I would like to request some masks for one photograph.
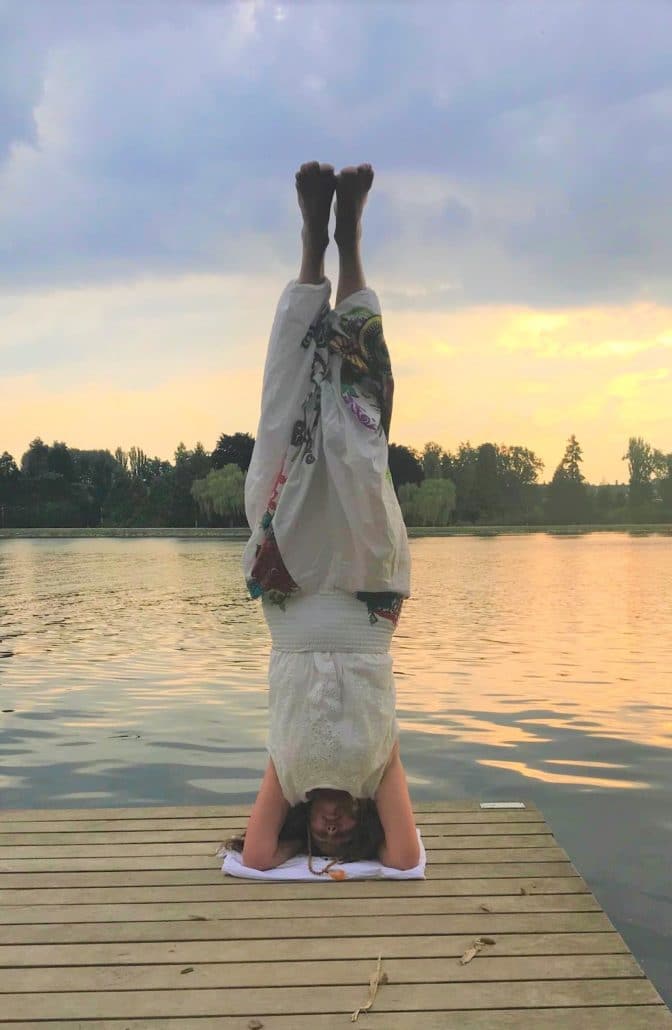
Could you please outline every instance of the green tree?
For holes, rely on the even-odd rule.
[[[443,454],[443,450],[439,444],[433,441],[425,443],[422,455],[422,466],[424,478],[428,479],[439,478],[443,478],[442,460]]]
[[[112,488],[115,478],[119,471],[115,457],[107,450],[83,450],[71,448],[70,452],[74,464],[76,481],[86,493],[88,509],[85,524],[95,526],[101,523],[103,505]]]
[[[468,441],[460,443],[457,452],[445,452],[442,458],[442,474],[454,484],[456,492],[456,499],[455,516],[458,521],[468,521],[473,524],[478,518],[479,514],[478,508],[474,504],[474,494],[473,490],[476,476],[476,468],[477,452]]]
[[[193,450],[188,450],[183,442],[180,442],[175,452],[174,489],[171,514],[171,524],[175,526],[187,526],[196,525],[198,518],[198,507],[192,492],[192,486],[195,481],[207,477],[210,470],[210,457],[205,450],[202,443],[198,442]]]
[[[486,443],[479,446],[476,453],[475,471],[472,489],[472,506],[478,513],[479,520],[492,520],[501,507],[501,492],[499,478],[499,467],[497,449],[492,443]]]
[[[635,508],[653,499],[652,475],[663,467],[663,457],[660,451],[655,451],[650,444],[640,437],[630,437],[627,451],[621,460],[627,460],[629,473],[629,501],[631,508]]]
[[[102,519],[105,525],[120,526],[128,526],[143,525],[142,513],[147,501],[148,493],[148,488],[142,480],[122,470],[115,478],[111,489],[106,497],[102,507]]]
[[[245,475],[237,464],[231,463],[220,469],[212,469],[205,478],[194,481],[191,490],[199,508],[209,519],[215,514],[228,520],[230,526],[241,523],[244,518],[244,491]]]
[[[114,457],[122,472],[128,472],[129,468],[128,463],[128,455],[121,447],[117,447],[114,453]]]
[[[568,440],[563,458],[556,469],[548,490],[547,514],[550,521],[561,523],[572,523],[576,524],[589,521],[591,514],[591,505],[586,483],[580,466],[583,459],[581,447],[573,433]]]
[[[32,478],[36,478],[46,475],[49,470],[48,465],[49,447],[42,441],[40,437],[36,437],[29,445],[29,449],[23,455],[21,461],[21,467],[24,474]]]
[[[17,480],[20,475],[19,470],[13,457],[9,452],[5,451],[0,455],[0,482],[7,483]]]
[[[69,483],[76,479],[76,474],[75,465],[70,450],[64,442],[59,442],[55,441],[48,450],[47,459],[47,465],[48,471],[56,474],[62,476],[65,481]]]
[[[130,475],[135,479],[139,480],[144,483],[148,483],[152,475],[148,457],[142,449],[134,446],[129,449],[128,456],[128,463]]]
[[[232,435],[221,434],[211,456],[211,464],[213,469],[219,469],[229,464],[236,464],[244,473],[248,470],[252,456],[255,440],[249,433],[236,433]]]
[[[20,482],[21,474],[12,455],[5,450],[0,456],[0,528],[15,524],[15,514],[14,509],[19,502]]]
[[[520,521],[527,523],[544,517],[539,497],[540,485],[537,480],[544,467],[544,463],[530,450],[519,445],[511,446],[500,445],[497,450],[498,470],[498,478],[500,493],[500,507],[507,522]]]
[[[394,487],[397,494],[402,484],[409,483],[421,484],[424,476],[422,464],[416,451],[405,446],[392,443],[388,447],[388,464]]]
[[[656,489],[662,505],[664,515],[668,517],[672,516],[672,453],[664,454],[658,461],[655,483]]]

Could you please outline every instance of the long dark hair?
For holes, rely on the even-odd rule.
[[[357,799],[357,823],[352,833],[350,840],[344,843],[337,858],[342,862],[349,862],[376,859],[380,847],[384,840],[384,833],[374,799]],[[279,841],[298,840],[305,842],[305,852],[308,853],[310,808],[311,801],[299,803],[289,809],[278,836]],[[231,850],[242,851],[244,843],[245,834],[225,840],[224,847]],[[316,841],[310,839],[310,851],[314,857],[325,856]]]

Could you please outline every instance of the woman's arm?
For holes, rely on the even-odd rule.
[[[279,834],[290,807],[282,792],[273,762],[270,759],[250,816],[246,831],[242,856],[244,865],[257,869],[264,870],[276,867],[297,853],[304,842],[299,841],[278,841]]]
[[[399,753],[399,745],[397,741],[375,797],[378,812],[385,835],[385,839],[379,850],[379,858],[384,865],[400,869],[412,869],[418,864],[420,857],[420,850],[406,777]]]

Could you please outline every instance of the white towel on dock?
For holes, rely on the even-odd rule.
[[[308,866],[308,856],[299,854],[273,869],[259,870],[245,866],[242,862],[242,856],[239,852],[229,851],[225,853],[222,870],[226,875],[263,880],[301,880],[325,882],[337,882],[327,875],[312,874]],[[372,860],[344,863],[331,867],[334,871],[338,869],[343,870],[346,879],[388,878],[393,879],[424,879],[427,858],[420,832],[416,827],[420,848],[420,859],[418,865],[412,869],[404,870],[384,866],[381,862]],[[317,869],[323,868],[331,859],[313,857],[313,866]]]

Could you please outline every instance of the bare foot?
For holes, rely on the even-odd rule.
[[[366,200],[374,178],[374,171],[368,163],[354,167],[345,168],[336,177],[336,224],[334,237],[339,247],[357,243],[361,236],[361,220]]]
[[[316,162],[302,164],[296,175],[296,184],[298,199],[304,222],[302,233],[302,238],[305,246],[324,250],[329,242],[328,225],[333,197],[336,185],[336,178],[333,166]]]

